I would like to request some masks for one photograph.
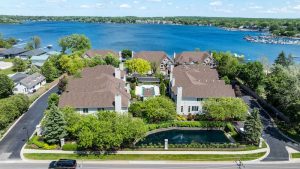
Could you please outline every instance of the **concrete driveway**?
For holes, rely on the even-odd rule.
[[[36,124],[37,126],[43,117],[44,110],[47,108],[47,100],[49,95],[58,91],[58,87],[54,87],[46,93],[33,104],[20,120],[9,132],[2,140],[0,143],[0,161],[3,160],[21,160],[20,153],[21,150],[25,143],[26,143],[27,137],[32,135],[35,130]]]

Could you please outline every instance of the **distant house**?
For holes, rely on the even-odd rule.
[[[209,66],[203,65],[180,65],[173,68],[170,77],[170,87],[171,91],[170,91],[172,99],[176,102],[176,110],[178,114],[182,115],[195,114],[199,114],[203,113],[202,110],[202,102],[209,98],[231,97],[235,97],[234,91],[231,85],[226,85],[223,80],[219,80],[219,76],[217,71]]]
[[[99,65],[92,68],[85,68],[81,73],[81,78],[73,78],[69,79],[67,86],[66,91],[61,95],[59,103],[59,107],[65,107],[67,106],[75,108],[79,113],[84,114],[89,114],[104,110],[107,111],[115,111],[119,113],[123,113],[127,112],[130,104],[130,97],[129,91],[125,84],[126,78],[125,72],[121,71],[119,68],[115,68],[109,65]]]
[[[42,55],[46,53],[47,52],[41,49],[34,49],[23,53],[19,55],[20,57],[21,58],[25,60],[26,60],[33,56],[38,56]]]
[[[28,76],[19,74],[11,77],[14,81],[15,82],[14,93],[16,94],[20,93],[25,94],[30,94],[36,92],[39,88],[45,84],[46,84],[46,80],[44,76],[38,73],[34,73],[34,74]]]
[[[0,52],[0,56],[4,58],[13,58],[19,56],[23,53],[29,51],[22,48],[18,48],[14,47],[13,48],[7,49]]]
[[[150,97],[159,96],[160,94],[160,90],[158,86],[154,85],[139,85],[141,86],[136,86],[135,90],[135,94],[140,97],[144,99],[142,100],[145,100]]]
[[[35,55],[31,57],[32,64],[39,67],[43,66],[44,62],[52,55],[58,55],[61,53],[54,51],[50,51],[41,55]]]
[[[120,60],[121,60],[121,56],[120,53],[118,53],[112,50],[88,50],[84,55],[83,57],[88,58],[92,58],[98,56],[103,58],[104,60],[107,55],[111,55],[114,56]]]
[[[10,77],[11,79],[11,81],[12,79],[15,85],[19,84],[21,80],[29,76],[29,75],[24,72],[18,72],[14,74]]]
[[[157,70],[159,70],[162,74],[167,75],[169,74],[170,66],[171,66],[173,62],[172,59],[170,59],[166,53],[162,51],[143,51],[141,52],[135,53],[133,54],[133,58],[140,58],[146,60],[152,64],[152,67],[154,63],[155,65]],[[153,73],[152,71],[151,73]]]
[[[183,65],[198,64],[202,64],[212,66],[214,67],[215,65],[214,60],[212,54],[208,53],[209,52],[191,51],[186,51],[178,54],[174,53],[174,59],[175,65]]]

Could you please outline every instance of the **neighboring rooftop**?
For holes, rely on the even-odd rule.
[[[135,53],[133,57],[135,58],[139,58],[149,61],[151,63],[156,63],[158,67],[161,63],[164,59],[168,58],[167,59],[171,61],[171,60],[167,55],[165,52],[161,51],[140,51],[142,52]]]
[[[129,107],[130,94],[126,90],[125,82],[122,80],[114,77],[115,69],[114,67],[106,65],[100,65],[92,68],[85,68],[81,74],[81,78],[71,78],[68,83],[66,91],[62,95],[59,102],[59,107],[63,107],[70,106],[76,108],[109,108],[114,107],[115,95],[121,95],[122,101],[122,107]]]
[[[34,49],[29,51],[28,51],[21,54],[19,55],[22,57],[38,56],[39,56],[46,53],[44,50],[40,49]]]
[[[219,80],[219,76],[216,70],[217,69],[212,69],[208,66],[204,65],[182,65],[175,67],[173,71],[173,76],[175,83],[175,84],[172,88],[173,93],[177,94],[177,87],[182,87],[183,89],[183,97],[206,98],[229,97],[235,97],[235,95],[234,90],[233,90],[231,85],[226,85],[224,81],[223,80]]]
[[[186,51],[176,55],[175,60],[175,64],[180,64],[197,63],[204,63],[206,58],[210,57],[210,54],[208,52],[192,51]]]
[[[45,77],[39,73],[35,73],[33,74],[28,76],[20,81],[21,84],[28,88],[32,88],[33,87],[39,83],[43,82],[45,79]]]
[[[20,48],[12,47],[14,48],[7,49],[3,51],[0,52],[0,55],[7,56],[14,55],[18,55],[27,51],[28,50],[22,49],[24,48]]]
[[[160,79],[155,77],[137,77],[138,82],[143,83],[160,83]]]
[[[15,82],[13,83],[18,83],[23,79],[29,76],[25,73],[23,72],[17,72],[19,73],[15,73],[12,77],[11,75],[11,79]]]
[[[116,52],[112,50],[88,50],[85,54],[85,56],[91,58],[96,56],[100,56],[104,58],[108,55],[111,54],[114,56],[119,57],[117,52]]]

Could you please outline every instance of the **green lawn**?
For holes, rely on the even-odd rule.
[[[131,154],[125,155],[118,154],[120,155],[89,155],[67,154],[45,154],[31,153],[27,153],[23,155],[28,159],[39,160],[49,160],[68,159],[89,160],[132,160],[141,161],[146,160],[144,161],[156,160],[177,161],[233,161],[240,160],[244,161],[253,160],[257,159],[263,156],[265,153],[250,154],[242,155],[156,155],[158,154],[152,155],[135,155]]]
[[[292,156],[292,158],[300,158],[300,153],[293,153]]]
[[[16,72],[12,70],[14,69],[13,68],[9,68],[9,69],[0,70],[0,74],[5,74],[6,75],[13,74]]]

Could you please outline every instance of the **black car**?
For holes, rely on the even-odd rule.
[[[77,168],[77,164],[76,160],[66,159],[61,159],[57,161],[53,161],[49,164],[49,168],[47,169],[75,169]]]

